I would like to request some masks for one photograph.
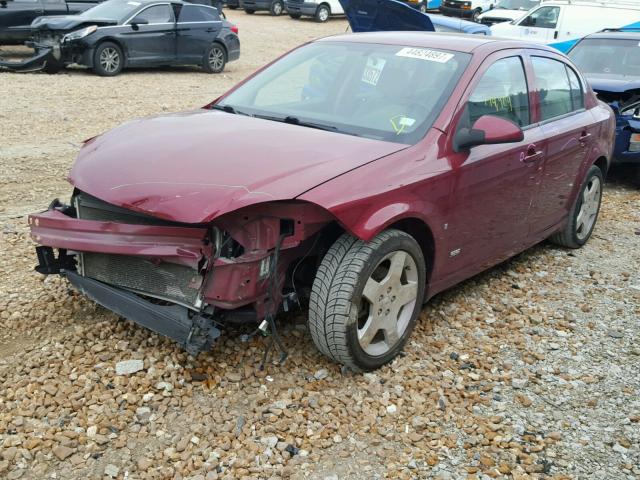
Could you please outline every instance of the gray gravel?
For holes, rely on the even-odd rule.
[[[205,104],[254,69],[305,39],[345,30],[346,22],[333,20],[325,25],[232,12],[240,27],[244,57],[221,76],[208,76],[190,68],[135,72],[105,80],[78,70],[55,76],[0,74],[3,92],[0,98],[0,332],[0,477],[9,479],[160,478],[273,478],[366,479],[379,478],[634,479],[640,477],[640,268],[640,193],[619,177],[607,186],[602,214],[593,239],[582,251],[568,251],[543,244],[435,298],[426,309],[404,355],[375,373],[355,376],[326,361],[312,346],[304,314],[294,314],[281,322],[289,357],[284,366],[268,365],[263,373],[257,369],[264,347],[261,338],[243,344],[239,331],[228,331],[212,351],[194,360],[164,339],[115,316],[72,291],[61,278],[43,278],[32,270],[35,260],[24,213],[44,208],[53,196],[68,198],[69,187],[64,178],[81,141],[132,117],[192,108]]]

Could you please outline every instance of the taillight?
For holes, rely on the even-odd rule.
[[[236,34],[239,34],[239,31],[238,26],[234,25],[233,24],[230,28],[231,31]]]

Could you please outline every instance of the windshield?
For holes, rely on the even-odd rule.
[[[121,22],[129,18],[141,5],[141,3],[131,0],[108,0],[93,7],[79,14],[79,17],[91,19],[97,19],[112,20]]]
[[[499,0],[494,7],[495,9],[499,9],[520,10],[527,11],[540,4],[540,0]]]
[[[394,142],[413,144],[420,140],[434,121],[468,63],[470,55],[457,52],[390,45],[330,42],[324,41],[307,45],[295,50],[238,88],[213,107],[240,114],[245,114],[353,135]]]
[[[640,44],[639,40],[611,39],[595,39],[586,39],[577,44],[568,54],[575,64],[586,74],[596,74],[600,76],[620,76],[625,77],[629,76],[636,77],[640,76]]]

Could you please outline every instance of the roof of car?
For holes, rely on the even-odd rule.
[[[533,48],[558,53],[556,50],[541,44],[534,43],[481,35],[468,34],[402,31],[390,32],[383,32],[349,33],[322,38],[316,41],[332,41],[394,45],[443,49],[471,53],[481,47],[490,46],[491,50],[498,50],[506,48]]]
[[[631,40],[636,40],[640,39],[640,30],[636,31],[613,30],[609,30],[591,34],[584,38],[616,39]]]

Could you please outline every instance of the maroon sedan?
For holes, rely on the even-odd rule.
[[[68,178],[75,188],[69,206],[54,200],[48,211],[28,218],[43,274],[62,274],[84,294],[117,313],[179,342],[192,355],[209,348],[226,324],[254,324],[277,339],[275,315],[308,302],[310,335],[323,354],[356,370],[371,370],[393,359],[408,339],[425,300],[547,238],[564,247],[578,248],[588,240],[595,225],[614,140],[614,118],[609,107],[600,102],[568,58],[545,46],[484,38],[422,33],[389,32],[335,36],[306,44],[270,64],[209,105],[196,111],[132,121],[86,142]]]

